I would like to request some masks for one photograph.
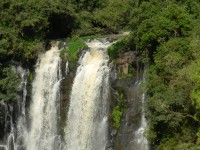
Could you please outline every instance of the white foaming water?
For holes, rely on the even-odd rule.
[[[104,40],[100,41],[96,39],[91,42],[87,42],[88,47],[90,47],[92,49],[101,49],[105,50],[106,48],[112,44],[114,44],[109,42],[110,41]]]
[[[27,135],[26,148],[28,150],[54,150],[59,147],[59,143],[57,133],[57,106],[59,99],[60,93],[59,88],[61,79],[62,79],[60,67],[61,60],[59,56],[58,46],[54,46],[48,51],[43,55],[40,58],[37,64],[35,78],[33,82],[32,93],[32,102],[30,110],[30,115],[31,121],[30,130]]]
[[[21,84],[23,91],[22,101],[19,101],[19,104],[17,105],[21,106],[20,109],[21,114],[20,115],[18,119],[17,126],[17,137],[16,141],[17,149],[18,150],[24,149],[25,145],[24,144],[25,139],[27,135],[27,129],[26,112],[26,108],[27,92],[27,82],[29,74],[29,70],[25,70],[20,67],[18,67],[17,70],[17,72],[19,72],[21,76],[22,80]]]
[[[66,65],[65,76],[68,74],[69,70],[69,64],[67,60]]]
[[[142,96],[142,111],[141,120],[141,124],[139,128],[135,133],[135,136],[136,142],[138,146],[138,150],[149,150],[149,146],[148,141],[145,135],[145,131],[147,128],[147,123],[145,117],[144,107],[145,93],[143,93]],[[139,85],[140,87],[140,82]]]
[[[86,52],[83,57],[79,61],[80,65],[77,70],[72,89],[70,100],[70,105],[68,114],[67,119],[67,124],[65,130],[65,139],[66,143],[65,150],[103,150],[106,148],[108,129],[108,110],[109,106],[108,102],[109,88],[109,68],[107,65],[108,61],[108,57],[105,52],[105,48],[109,45],[108,43],[104,44],[97,40],[95,40],[88,44],[89,48],[90,46],[90,51]]]
[[[18,75],[21,80],[21,82],[19,88],[21,91],[22,89],[22,96],[21,94],[17,96],[17,108],[15,108],[18,113],[17,114],[18,116],[17,120],[15,120],[13,119],[13,114],[16,113],[14,109],[13,111],[13,105],[5,102],[3,101],[0,102],[0,105],[4,107],[5,115],[5,133],[9,127],[10,129],[10,130],[8,134],[7,133],[6,138],[7,136],[5,144],[0,145],[0,150],[20,150],[24,148],[24,145],[23,145],[26,134],[26,117],[25,108],[27,92],[27,81],[29,74],[29,70],[26,70],[24,69],[20,66],[13,66],[12,69],[15,74]],[[16,127],[14,124],[15,121],[17,122]]]

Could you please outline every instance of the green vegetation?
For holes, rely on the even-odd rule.
[[[84,40],[93,39],[97,38],[97,36],[95,35],[90,35],[86,36],[81,36],[80,38]]]
[[[112,121],[112,128],[116,129],[116,130],[120,128],[120,124],[122,115],[125,108],[124,95],[122,91],[120,90],[118,90],[119,94],[119,101],[118,101],[116,106],[114,108],[111,115]]]
[[[32,82],[33,80],[33,73],[31,71],[29,74],[29,81]]]
[[[133,41],[133,38],[130,36],[126,36],[126,37],[120,40],[113,44],[107,49],[109,57],[110,57],[110,60],[113,60],[119,57],[119,54],[121,54],[125,52],[132,51],[130,50],[135,50],[135,45]]]
[[[24,66],[32,69],[37,59],[39,54],[45,51],[45,41],[61,38],[78,35],[90,35],[95,32],[92,21],[93,12],[99,8],[103,7],[103,0],[83,1],[59,0],[54,1],[44,0],[39,1],[35,0],[26,0],[28,1],[14,0],[10,1],[8,0],[4,0],[0,2],[0,67],[0,82],[6,80],[6,78],[12,75],[7,73],[7,77],[2,71],[8,69],[13,65],[14,62],[18,62]],[[5,95],[1,96],[0,100],[4,100],[4,97],[9,97],[9,89],[4,88],[0,86],[0,95]],[[71,59],[75,61],[77,50],[73,47],[75,47],[71,41],[72,45],[70,49]],[[79,47],[83,45],[83,43],[75,41],[79,44]],[[13,90],[14,93],[17,94],[17,90]],[[13,82],[13,86],[14,87],[17,85]],[[12,82],[12,80],[8,80],[8,82]]]
[[[126,51],[125,47],[124,49],[125,44],[124,40],[119,40],[121,41],[118,41],[110,46],[109,48],[108,46],[107,52],[108,50],[108,54],[111,60],[116,59],[118,57],[119,53],[122,53]]]
[[[114,127],[112,128],[119,129],[120,125],[120,121],[122,116],[122,111],[121,111],[119,106],[116,106],[113,110],[112,114],[113,124],[112,126]]]
[[[106,30],[114,31],[120,28],[128,28],[132,30],[132,33],[127,38],[120,41],[108,48],[108,53],[112,61],[121,56],[119,54],[132,50],[134,50],[143,57],[144,60],[148,60],[149,66],[146,85],[148,94],[146,115],[149,123],[149,139],[154,149],[166,150],[169,149],[198,149],[200,142],[200,74],[199,68],[200,52],[199,50],[200,44],[200,4],[198,0],[193,1],[189,0],[180,1],[178,0],[162,0],[164,1],[153,0],[147,1],[143,0],[131,2],[127,0],[123,1],[115,0],[109,0],[106,7],[96,12],[96,21]],[[119,108],[117,106],[115,112],[118,112]]]
[[[60,54],[62,58],[67,59],[74,62],[75,61],[77,61],[78,57],[77,59],[77,55],[79,51],[80,50],[88,46],[86,44],[82,39],[78,38],[74,38],[74,39],[69,40],[68,44],[68,48],[67,49],[63,49]],[[67,54],[70,56],[65,56],[65,54]]]
[[[119,75],[119,79],[124,79],[133,77],[135,74],[131,73],[128,73],[126,76],[124,73],[120,73]]]
[[[10,68],[16,61],[19,64],[23,64],[24,67],[28,67],[32,69],[39,54],[45,51],[44,46],[44,41],[50,38],[56,38],[65,36],[69,35],[69,34],[74,26],[75,18],[73,14],[67,5],[66,1],[57,1],[41,0],[43,1],[31,0],[24,1],[18,0],[14,0],[10,1],[8,0],[4,0],[0,2],[0,65],[0,100],[12,100],[16,99],[17,89],[19,85],[18,78],[12,71]]]
[[[137,0],[133,2],[132,0],[109,0],[104,4],[106,4],[104,8],[102,9],[97,10],[94,14],[94,19],[96,23],[97,24],[104,28],[105,31],[109,32],[116,31],[123,28],[129,28],[127,27],[129,23],[129,22],[133,16],[132,15],[132,11],[135,5],[136,7],[137,3]]]
[[[199,115],[200,111],[199,107],[200,105],[199,96],[199,70],[198,68],[200,56],[199,46],[200,40],[199,42],[200,5],[198,1],[184,1],[166,0],[162,1],[153,0],[149,1],[142,1],[134,13],[138,17],[133,17],[132,20],[134,28],[133,35],[136,46],[136,50],[140,53],[148,54],[149,62],[150,66],[147,75],[147,80],[146,84],[149,97],[147,101],[148,110],[146,110],[147,118],[149,122],[149,139],[155,149],[162,150],[173,149],[171,150],[184,149],[195,149],[199,147],[200,119]]]
[[[5,100],[3,101],[12,100],[16,100],[16,94],[18,91],[18,89],[20,81],[16,75],[16,73],[15,75],[11,68],[6,68],[1,71],[1,76],[5,77],[1,80],[0,81],[0,92],[1,90],[0,96],[0,100]]]

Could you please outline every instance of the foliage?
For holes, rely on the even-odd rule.
[[[122,111],[121,111],[119,106],[117,106],[113,109],[112,114],[113,124],[113,128],[118,129],[119,129],[120,125],[120,121],[122,116]]]
[[[81,36],[80,38],[84,40],[93,39],[97,38],[97,36],[95,35],[91,35],[87,36]]]
[[[131,36],[126,36],[126,37],[120,40],[113,44],[109,47],[107,49],[108,54],[110,58],[110,60],[113,60],[119,57],[119,54],[121,54],[128,51],[135,50],[135,43],[133,41]]]
[[[123,92],[119,89],[118,88],[119,95],[119,99],[117,103],[117,104],[112,111],[111,117],[112,119],[112,128],[116,129],[116,130],[120,128],[120,124],[122,115],[125,108],[124,96]]]
[[[148,53],[150,65],[147,77],[147,85],[149,97],[147,103],[148,108],[146,112],[149,123],[149,138],[155,149],[195,149],[199,141],[200,121],[199,114],[200,110],[199,89],[199,63],[199,31],[198,26],[199,20],[198,18],[199,12],[189,7],[196,4],[196,7],[200,8],[200,6],[197,1],[193,1],[193,4],[186,0],[185,2],[170,0],[159,1],[155,0],[147,1],[143,1],[134,13],[138,14],[137,18],[133,18],[131,21],[135,27],[133,33],[137,51],[143,53]]]
[[[33,80],[33,73],[31,71],[29,74],[29,81],[32,82]]]
[[[86,44],[82,39],[78,38],[74,38],[74,39],[69,40],[68,44],[68,48],[67,49],[63,49],[61,52],[61,54],[60,54],[62,58],[65,58],[71,61],[76,61],[77,59],[77,55],[80,49],[82,49],[88,46]],[[66,56],[65,55],[66,52],[69,56],[68,57]]]
[[[107,52],[108,50],[108,54],[111,60],[112,60],[118,57],[119,53],[121,52],[121,53],[125,50],[127,49],[124,49],[124,46],[125,44],[123,40],[119,40],[121,41],[118,41],[110,46],[109,48],[108,46]]]
[[[102,9],[95,12],[95,20],[96,24],[98,24],[103,27],[105,27],[108,32],[110,31],[114,31],[118,30],[122,28],[125,28],[128,22],[128,21],[131,17],[131,9],[132,11],[131,3],[133,3],[129,0],[119,1],[121,0],[110,0],[107,2],[107,6]]]
[[[10,86],[12,80],[6,80],[14,77],[12,74],[7,74],[3,73],[3,70],[8,70],[10,65],[11,67],[14,62],[19,62],[25,66],[31,68],[35,65],[34,64],[40,53],[45,51],[44,46],[44,41],[51,39],[66,37],[70,35],[72,31],[79,27],[79,16],[76,12],[77,7],[71,2],[67,0],[58,0],[54,1],[44,0],[39,1],[35,0],[29,0],[25,1],[15,0],[10,1],[8,0],[4,0],[0,2],[0,60],[0,68],[2,72],[0,75],[0,80],[1,84],[0,89],[1,100],[6,98],[9,99],[13,99],[14,95],[16,95],[17,91],[13,89],[11,90],[14,94],[10,93],[10,88],[4,88],[5,84]],[[14,81],[12,86],[17,88],[17,85]],[[95,3],[95,1],[92,3],[90,2],[91,5]],[[86,5],[86,1],[83,3]]]
[[[0,81],[0,100],[5,100],[3,101],[12,100],[16,100],[16,94],[18,91],[18,87],[20,82],[19,82],[20,80],[19,79],[11,69],[12,68],[6,68],[2,70],[1,75],[1,76],[5,77],[1,80]]]

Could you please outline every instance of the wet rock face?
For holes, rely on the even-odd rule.
[[[5,134],[5,123],[6,119],[5,118],[6,114],[6,110],[4,106],[1,104],[0,105],[0,121],[1,119],[0,124],[0,130],[1,128],[0,133],[0,140],[2,140]]]
[[[135,138],[134,132],[139,128],[140,124],[141,109],[140,92],[138,87],[139,79],[140,81],[140,76],[136,77],[128,78],[120,80],[119,80],[115,83],[115,87],[124,89],[125,93],[125,98],[124,100],[126,104],[126,108],[123,113],[123,115],[121,119],[120,128],[119,128],[115,137],[114,148],[114,150],[134,150],[133,147],[135,147],[134,142]]]
[[[116,60],[117,68],[118,72],[119,72],[125,75],[128,75],[129,71],[129,65],[132,65],[136,63],[137,61],[136,53],[133,51],[128,51],[130,52],[126,52],[124,53],[119,55],[118,59]]]
[[[116,60],[117,64],[121,65],[122,64],[129,63],[129,64],[134,62],[136,58],[136,53],[133,51],[128,51],[130,52],[126,52],[122,54],[120,54],[118,59]]]
[[[69,68],[68,68],[69,70],[67,74],[66,73],[66,61],[62,61],[61,67],[63,79],[61,83],[61,87],[60,88],[61,92],[60,107],[60,120],[59,124],[60,128],[61,126],[60,131],[62,138],[64,138],[64,128],[66,125],[66,119],[67,115],[66,115],[68,111],[69,107],[70,98],[71,90],[74,78],[76,74],[76,70],[77,66],[73,64],[73,65],[69,63]]]
[[[142,110],[141,101],[141,90],[139,86],[142,79],[143,71],[143,65],[140,58],[135,51],[131,51],[120,54],[118,58],[110,64],[111,70],[111,82],[112,88],[114,92],[111,92],[112,96],[116,98],[111,98],[111,114],[114,107],[115,107],[117,103],[117,99],[119,99],[120,91],[123,91],[124,97],[125,108],[123,112],[123,114],[121,118],[120,128],[113,135],[112,132],[113,131],[111,128],[111,135],[113,143],[112,144],[114,150],[140,150],[135,147],[137,147],[137,143],[135,139],[135,133],[138,129],[140,127],[141,121],[141,108]],[[118,94],[118,98],[116,97]]]

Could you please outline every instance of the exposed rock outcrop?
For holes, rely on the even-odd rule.
[[[126,52],[124,53],[119,55],[119,56],[116,60],[117,69],[119,73],[126,75],[128,75],[129,72],[130,74],[130,67],[137,63],[138,60],[136,56],[136,52],[132,51],[128,51],[130,52]]]
[[[110,64],[111,68],[111,74],[112,90],[111,109],[111,114],[113,109],[116,105],[119,105],[120,94],[123,93],[123,104],[125,108],[126,109],[122,108],[123,110],[123,114],[121,118],[120,128],[117,130],[112,129],[111,133],[111,137],[113,142],[112,145],[114,150],[128,150],[132,149],[133,146],[137,146],[137,144],[135,144],[134,133],[139,127],[140,126],[141,108],[141,92],[139,86],[140,82],[142,78],[143,70],[143,64],[139,55],[138,57],[136,51],[128,51],[130,52],[121,53],[117,59]]]

